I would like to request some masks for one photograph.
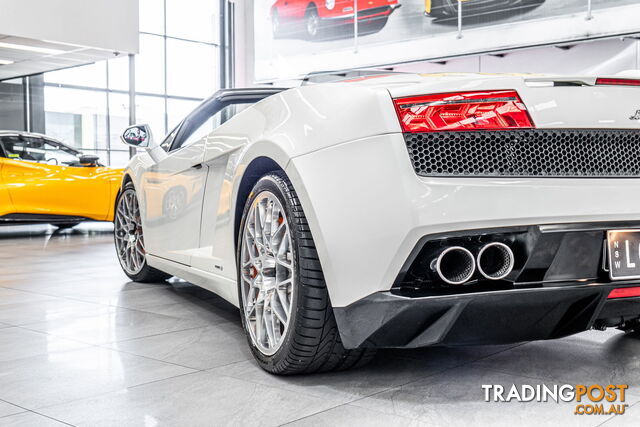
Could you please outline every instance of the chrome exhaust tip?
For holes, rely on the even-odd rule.
[[[474,274],[476,267],[475,259],[470,251],[460,246],[446,248],[438,257],[435,263],[435,269],[440,279],[449,284],[456,285],[462,284],[470,279]]]
[[[490,280],[500,280],[510,274],[514,266],[514,255],[512,251],[507,245],[497,242],[486,244],[479,252],[477,258],[477,263],[478,269],[482,276]]]

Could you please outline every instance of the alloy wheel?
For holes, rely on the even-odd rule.
[[[121,265],[126,272],[132,275],[138,274],[144,266],[145,262],[145,251],[139,205],[134,189],[126,189],[119,199],[115,219],[115,239],[117,252]]]
[[[315,10],[311,10],[307,16],[306,24],[307,34],[311,37],[315,37],[318,32],[320,23],[318,14]]]
[[[291,308],[294,295],[294,265],[291,236],[286,214],[280,201],[274,194],[268,191],[263,191],[255,198],[248,211],[242,233],[241,262],[241,283],[242,309],[245,322],[253,343],[264,355],[272,355],[279,349],[283,342],[291,320]]]
[[[274,11],[271,18],[272,30],[272,34],[277,36],[280,32],[280,23],[279,16],[277,12],[278,11]]]

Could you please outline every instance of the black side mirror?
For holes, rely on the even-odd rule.
[[[84,154],[86,155],[81,155],[79,158],[79,162],[82,166],[89,167],[94,167],[99,166],[99,157],[95,155],[88,155]]]

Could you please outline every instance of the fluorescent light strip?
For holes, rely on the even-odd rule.
[[[57,49],[37,47],[17,44],[10,43],[0,42],[0,48],[4,48],[18,50],[27,51],[46,54],[55,55],[61,54],[67,51]]]
[[[8,60],[0,59],[0,65],[8,65],[14,63],[14,61]]]

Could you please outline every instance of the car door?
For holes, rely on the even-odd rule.
[[[204,197],[201,222],[199,249],[192,256],[191,265],[201,270],[235,279],[235,274],[231,264],[225,256],[229,251],[229,247],[224,245],[227,240],[218,237],[229,224],[232,219],[229,202],[232,191],[232,181],[227,174],[227,168],[230,156],[245,143],[242,137],[229,139],[224,137],[223,124],[248,107],[265,98],[284,90],[279,88],[259,88],[255,89],[238,89],[224,93],[219,96],[221,107],[216,114],[217,118],[214,122],[216,129],[207,139],[204,162],[207,167],[206,193]],[[231,290],[221,288],[216,291],[225,294]]]
[[[141,178],[141,185],[144,209],[145,247],[150,254],[183,264],[190,265],[193,251],[197,249],[199,241],[200,222],[207,168],[202,165],[204,153],[205,136],[214,128],[213,119],[219,108],[215,102],[208,101],[202,104],[183,121],[179,127],[172,132],[162,145],[169,150],[166,158],[149,166]]]
[[[80,166],[77,152],[55,141],[39,137],[21,135],[11,139],[3,138],[3,145],[7,155],[1,173],[13,204],[13,212],[49,215],[61,215],[85,217],[100,220],[105,218],[109,210],[109,186],[107,181],[101,179],[102,168]]]

